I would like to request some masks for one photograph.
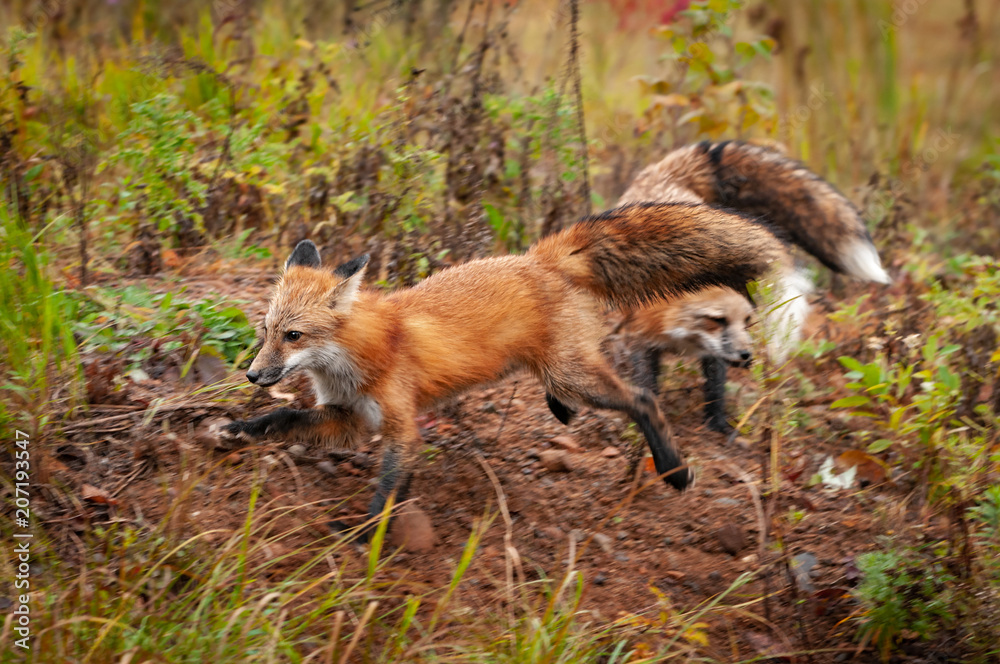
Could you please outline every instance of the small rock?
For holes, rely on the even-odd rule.
[[[530,475],[533,473],[533,469],[529,467],[526,467],[522,469],[522,473],[525,475]]]
[[[617,447],[611,446],[607,446],[601,451],[601,456],[607,458],[611,458],[619,456],[621,452]]]
[[[355,453],[350,460],[351,464],[356,468],[360,470],[366,470],[372,467],[374,463],[370,455],[363,453]]]
[[[481,412],[490,414],[494,414],[498,412],[496,406],[492,401],[488,401],[483,404],[480,408]]]
[[[611,554],[613,550],[611,538],[606,535],[602,533],[596,533],[593,535],[593,539],[606,553]]]
[[[709,497],[713,495],[713,490],[708,488],[704,488],[706,489],[703,489],[703,495]]]
[[[614,555],[615,560],[619,561],[620,562],[629,562],[629,557],[624,553],[618,553]]]
[[[607,579],[604,573],[600,572],[595,576],[593,583],[598,586],[602,586],[606,583]]]
[[[571,453],[576,453],[582,450],[581,446],[576,442],[574,438],[568,435],[560,435],[552,438],[551,441],[553,445]]]
[[[722,576],[720,572],[716,571],[713,571],[708,574],[708,580],[714,583],[718,583],[722,581]]]
[[[392,522],[390,537],[390,543],[394,546],[401,546],[407,551],[413,553],[425,553],[432,550],[436,542],[436,536],[429,516],[421,509],[415,505],[410,504],[403,507]]]
[[[336,465],[330,461],[326,460],[320,462],[315,465],[320,470],[332,476],[338,476],[338,471]]]
[[[792,557],[791,562],[792,571],[797,585],[801,591],[808,593],[814,592],[814,588],[811,579],[811,571],[816,566],[817,562],[816,556],[808,552],[803,552]]]
[[[306,453],[306,446],[301,444],[295,444],[288,448],[288,452],[292,457],[296,459],[300,459],[304,457]]]
[[[628,536],[627,532],[623,530],[620,530],[616,535],[617,539],[620,540],[625,540]]]
[[[557,541],[561,540],[565,537],[565,533],[557,526],[547,526],[538,528],[535,531],[536,537],[552,539]]]
[[[732,522],[728,522],[715,531],[715,535],[723,549],[727,553],[734,556],[746,545],[746,537],[741,527]]]
[[[551,472],[568,472],[572,470],[572,465],[566,452],[561,450],[544,450],[538,454],[541,465],[547,470]]]
[[[739,501],[735,499],[726,497],[718,498],[712,501],[717,504],[729,507],[734,507],[742,505]]]

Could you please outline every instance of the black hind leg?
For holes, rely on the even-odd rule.
[[[569,407],[560,401],[554,396],[547,392],[545,396],[547,405],[554,416],[564,425],[568,425],[571,420],[576,414],[576,410]]]
[[[694,476],[690,468],[685,465],[680,452],[670,436],[669,429],[657,406],[654,396],[647,390],[630,387],[623,382],[603,360],[595,357],[591,362],[558,367],[564,371],[548,375],[546,381],[552,391],[572,402],[581,402],[594,408],[616,410],[626,414],[635,421],[644,435],[652,455],[657,473],[663,476],[664,481],[679,490],[683,490],[693,482]]]
[[[705,399],[704,412],[706,423],[711,430],[728,435],[735,431],[727,420],[725,404],[725,395],[727,372],[727,363],[718,357],[704,356],[701,361],[703,374],[705,379],[704,390]]]

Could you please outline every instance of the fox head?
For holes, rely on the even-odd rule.
[[[753,307],[745,297],[731,289],[718,287],[704,290],[671,303],[670,311],[664,316],[662,333],[689,353],[720,358],[735,367],[749,367],[753,360],[752,343],[748,328],[753,322]]]
[[[302,370],[326,371],[345,364],[344,350],[334,341],[337,331],[349,317],[360,287],[369,258],[367,254],[354,259],[331,271],[323,268],[317,247],[310,240],[302,240],[286,261],[284,270],[269,304],[269,309],[264,321],[262,345],[246,376],[250,382],[266,387],[274,384],[295,371]]]

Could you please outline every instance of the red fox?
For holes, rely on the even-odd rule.
[[[604,358],[599,347],[606,334],[602,305],[635,308],[659,298],[716,285],[737,289],[775,269],[789,270],[788,250],[769,230],[754,221],[707,205],[679,204],[627,205],[581,221],[536,243],[526,254],[479,259],[446,269],[413,287],[386,294],[360,289],[369,257],[363,255],[331,271],[323,267],[315,244],[302,240],[288,258],[264,319],[262,345],[246,376],[250,382],[269,387],[294,372],[304,371],[312,377],[317,406],[308,410],[283,409],[226,426],[227,435],[258,437],[290,434],[339,446],[350,446],[364,431],[381,431],[384,448],[377,489],[370,506],[370,517],[380,514],[394,490],[398,501],[404,498],[420,440],[415,418],[420,412],[477,385],[495,381],[514,370],[525,369],[543,383],[552,412],[565,421],[575,406],[620,410],[636,422],[647,440],[658,474],[679,491],[693,481],[652,394],[622,382]]]
[[[711,203],[763,218],[782,234],[831,269],[867,281],[886,283],[890,282],[858,210],[830,184],[800,164],[772,150],[740,142],[702,143],[674,150],[661,161],[644,169],[621,197],[619,205],[637,201]],[[747,297],[729,288],[714,287],[666,301],[660,301],[627,314],[622,324],[644,345],[635,355],[637,383],[656,392],[661,352],[700,356],[705,380],[705,418],[711,429],[725,433],[733,432],[725,416],[724,396],[727,366],[748,366],[752,360],[750,337],[746,329],[751,320],[752,307]],[[798,339],[808,308],[806,297],[812,286],[803,275],[788,271],[780,276],[770,300],[778,308],[764,318],[771,356],[781,362]]]

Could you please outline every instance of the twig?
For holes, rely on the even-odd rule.
[[[584,118],[579,51],[579,34],[578,30],[579,16],[579,0],[569,0],[571,13],[570,20],[570,75],[573,81],[582,162],[583,166],[583,176],[581,182],[581,194],[583,198],[583,214],[588,215],[591,211],[591,204],[589,180],[589,159]]]

